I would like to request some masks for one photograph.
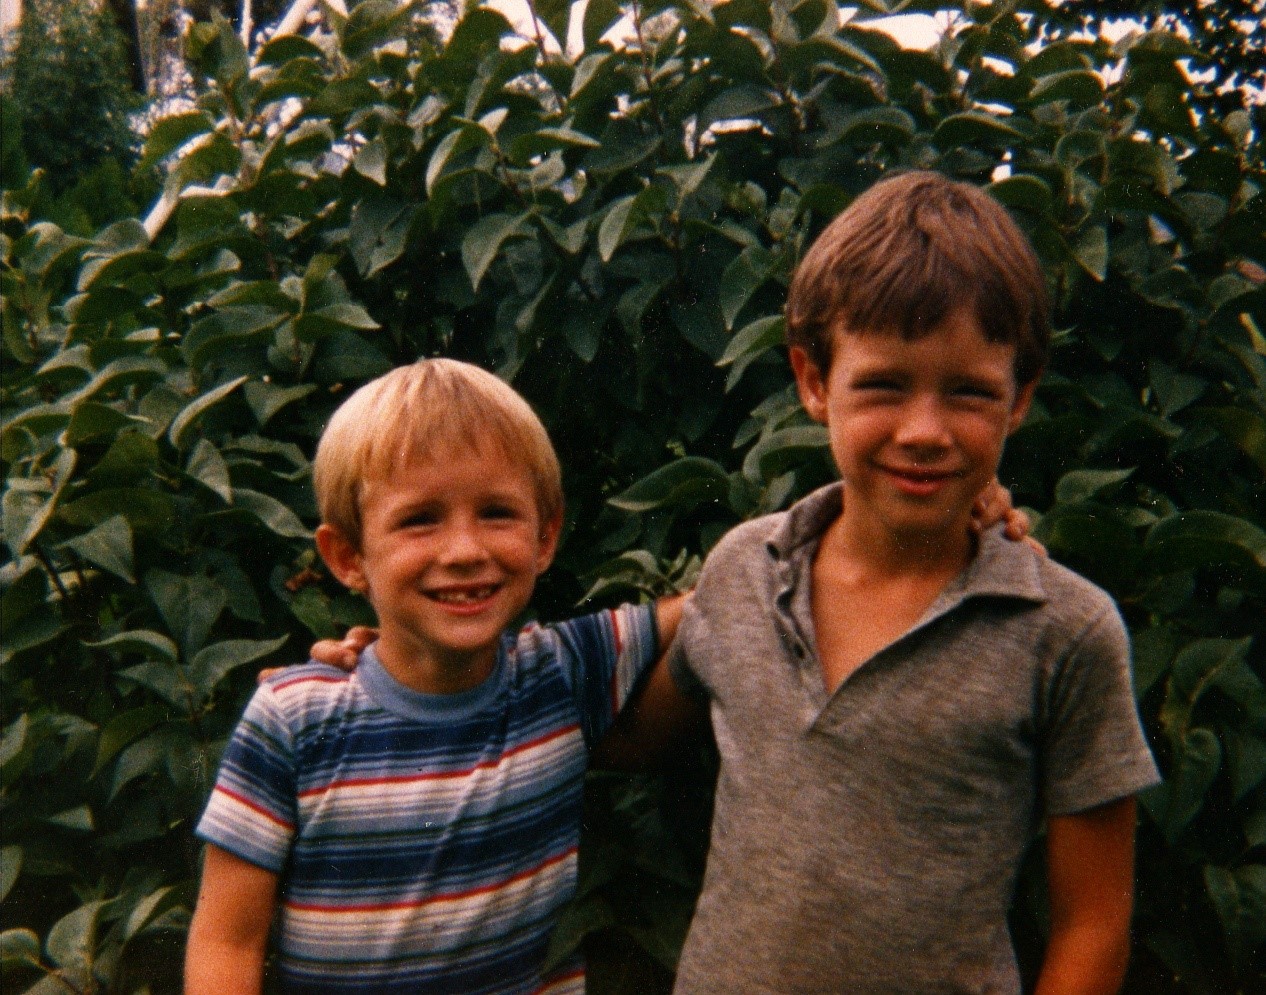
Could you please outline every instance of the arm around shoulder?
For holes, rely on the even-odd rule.
[[[593,753],[592,762],[596,768],[630,771],[660,770],[680,762],[682,757],[692,755],[689,746],[699,741],[706,731],[707,713],[702,703],[682,693],[671,673],[669,649],[677,633],[688,594],[659,599],[655,606],[657,630],[659,635],[658,658],[641,686],[618,716]]]
[[[1051,933],[1035,995],[1112,995],[1121,987],[1128,961],[1133,893],[1133,860],[1136,802],[1129,796],[1079,813],[1049,818],[1046,855],[1051,911]]]
[[[262,988],[263,968],[269,931],[277,903],[278,875],[241,859],[213,844],[208,844],[198,899],[190,929],[185,964],[185,995],[258,995]]]

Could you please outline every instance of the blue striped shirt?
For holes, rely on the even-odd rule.
[[[558,911],[575,893],[583,781],[589,747],[604,731],[656,654],[653,607],[626,607],[503,636],[494,674],[473,690],[451,695],[429,695],[402,686],[386,673],[370,647],[352,675],[315,663],[290,668],[258,688],[226,750],[214,790],[197,830],[199,837],[280,876],[282,892],[278,957],[285,992],[583,993],[584,967],[577,959],[542,975],[545,954]]]

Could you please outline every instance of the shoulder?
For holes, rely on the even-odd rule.
[[[261,681],[260,691],[278,698],[293,698],[306,695],[327,693],[347,685],[352,677],[352,673],[326,664],[311,661],[287,667]]]
[[[1030,551],[1035,560],[1039,578],[1046,595],[1043,611],[1049,617],[1071,627],[1082,628],[1106,621],[1121,624],[1117,604],[1108,592],[1080,574],[1048,557]]]
[[[730,570],[739,565],[760,564],[771,560],[771,543],[784,527],[788,516],[786,512],[778,512],[743,522],[730,529],[707,554],[701,577],[701,582],[711,574]]]
[[[329,665],[311,662],[287,667],[265,679],[260,685],[251,701],[247,714],[256,711],[271,713],[289,725],[302,724],[306,721],[319,720],[346,707],[355,682],[354,674]]]

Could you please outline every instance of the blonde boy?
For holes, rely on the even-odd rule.
[[[978,189],[929,173],[910,173],[874,186],[824,231],[796,272],[787,307],[791,364],[808,415],[826,426],[842,482],[815,492],[788,510],[736,527],[710,554],[670,655],[676,685],[707,700],[721,759],[707,876],[679,967],[676,993],[1017,993],[1020,986],[1006,919],[1021,858],[1044,820],[1052,934],[1037,987],[1038,995],[1110,993],[1119,987],[1125,968],[1131,907],[1134,794],[1157,779],[1133,703],[1126,633],[1111,599],[1094,585],[993,530],[975,539],[968,528],[973,499],[996,472],[1005,439],[1025,417],[1044,361],[1048,337],[1044,278],[1029,246],[1000,205]]]
[[[316,663],[286,669],[261,684],[228,747],[198,834],[209,844],[185,967],[188,995],[259,993],[270,925],[279,911],[277,963],[283,992],[574,993],[584,991],[583,965],[575,959],[545,973],[545,951],[558,910],[574,893],[582,782],[589,746],[605,730],[676,625],[676,603],[616,609],[553,626],[511,630],[554,553],[563,514],[559,467],[545,430],[523,399],[494,376],[468,364],[438,358],[398,369],[358,390],[336,413],[322,437],[313,472],[323,522],[315,535],[322,557],[341,582],[367,596],[379,617],[380,635],[352,674]]]

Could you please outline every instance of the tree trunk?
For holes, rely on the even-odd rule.
[[[130,80],[133,89],[142,95],[147,92],[147,80],[142,60],[139,29],[135,0],[107,0],[107,5],[122,36],[129,68]]]

